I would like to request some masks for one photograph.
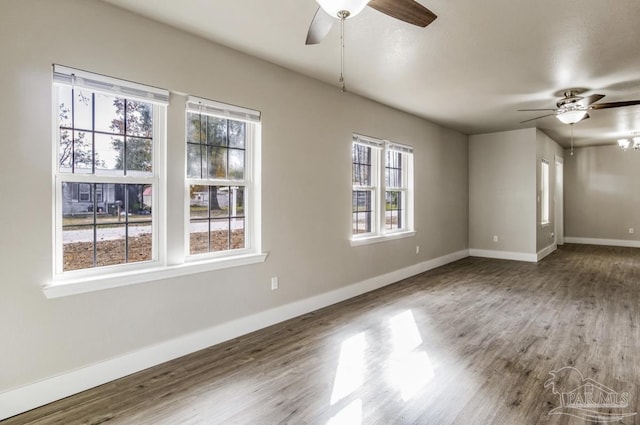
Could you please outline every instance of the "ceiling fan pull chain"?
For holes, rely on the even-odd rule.
[[[344,53],[345,49],[344,40],[344,28],[345,18],[346,18],[345,14],[340,14],[341,30],[341,72],[339,82],[341,85],[341,92],[345,92],[346,90],[344,79],[344,71],[345,63],[344,57],[345,57]]]
[[[573,140],[573,125],[575,124],[570,124],[571,138],[571,148],[570,155],[572,156],[574,155]]]

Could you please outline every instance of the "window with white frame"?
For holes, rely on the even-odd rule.
[[[164,120],[169,96],[168,91],[61,66],[54,65],[54,108],[55,263],[55,274],[86,272],[104,266],[118,266],[117,271],[136,268],[132,263],[150,263],[158,260],[158,199],[152,194],[160,192],[160,153],[164,147]],[[102,274],[104,270],[93,270]]]
[[[550,221],[550,199],[549,176],[549,164],[546,159],[542,159],[541,164],[541,224],[548,224]]]
[[[254,222],[256,205],[256,189],[253,183],[255,151],[258,145],[260,112],[199,98],[191,97],[187,100],[186,133],[188,202],[187,253],[195,258],[239,255],[256,250],[256,238]]]
[[[352,145],[352,241],[374,240],[413,232],[413,194],[412,190],[413,178],[413,151],[410,147],[360,135],[354,135]]]

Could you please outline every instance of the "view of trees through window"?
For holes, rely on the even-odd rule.
[[[190,191],[189,252],[192,255],[246,248],[245,231],[245,194],[247,134],[247,126],[245,122],[198,113],[188,112],[187,117],[187,177],[191,182]]]
[[[90,90],[68,86],[58,86],[58,117],[59,135],[58,144],[59,173],[61,179],[63,271],[152,260],[153,135],[153,104],[95,92]],[[103,176],[108,178],[94,179],[90,176]],[[129,183],[135,178],[137,183]]]

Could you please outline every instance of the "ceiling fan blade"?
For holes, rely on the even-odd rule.
[[[541,116],[537,117],[523,121],[519,122],[521,123],[524,123],[532,121],[546,117],[555,115],[555,113],[550,113],[552,114],[548,114]]]
[[[634,100],[632,101],[626,101],[614,102],[602,103],[590,105],[588,109],[604,109],[622,107],[638,105],[640,105],[640,100]]]
[[[588,113],[578,122],[583,121],[590,118],[590,116]]]
[[[556,109],[546,108],[542,108],[544,109],[520,109],[516,111],[524,111],[528,112],[533,111],[556,111]]]
[[[584,105],[584,106],[588,106],[600,100],[606,96],[604,95],[599,94],[596,94],[585,97],[584,98],[580,103]]]
[[[434,13],[417,2],[413,0],[370,0],[368,6],[382,13],[405,22],[421,27],[425,27],[434,21],[437,17]]]
[[[320,43],[327,35],[331,29],[333,25],[336,20],[328,14],[319,6],[310,25],[307,36],[305,45],[311,45]]]

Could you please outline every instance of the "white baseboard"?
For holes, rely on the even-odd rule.
[[[640,240],[627,240],[605,239],[591,238],[573,237],[565,236],[564,241],[566,243],[584,244],[595,245],[612,246],[629,247],[640,248]]]
[[[0,394],[0,420],[4,419],[142,370],[228,340],[371,291],[415,275],[447,264],[469,256],[469,250],[462,250],[356,283],[328,292],[215,326],[211,328],[186,335],[91,365],[32,383]]]
[[[479,257],[496,259],[513,260],[518,261],[533,262],[537,262],[538,258],[537,254],[529,253],[513,252],[492,250],[476,249],[469,249],[469,255],[473,257]]]
[[[554,243],[544,248],[537,253],[537,261],[540,261],[547,256],[557,250],[557,245]]]

